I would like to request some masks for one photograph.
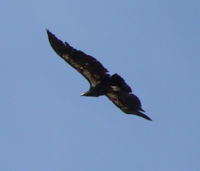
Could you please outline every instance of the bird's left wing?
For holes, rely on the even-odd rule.
[[[108,92],[106,95],[110,101],[123,111],[129,110],[128,109],[128,107],[126,105],[125,106],[121,100],[120,95],[121,97],[120,92],[121,91],[110,91],[112,92]]]
[[[52,47],[58,55],[62,58],[69,64],[79,72],[87,79],[91,86],[96,86],[103,78],[104,77],[109,75],[107,72],[109,71],[97,60],[93,57],[84,53],[81,51],[77,50],[72,47],[67,43],[66,42],[64,43],[60,40],[48,30],[47,29],[48,38],[50,43]]]
[[[114,104],[124,112],[128,114],[131,114],[139,116],[144,118],[148,120],[152,120],[148,116],[143,113],[144,111],[141,106],[141,103],[138,97],[131,93],[129,93],[125,91],[112,91],[106,94],[106,95],[109,99]]]

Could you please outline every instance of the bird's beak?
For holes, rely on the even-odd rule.
[[[80,96],[91,96],[91,94],[88,90],[87,92],[82,93]]]
[[[80,96],[84,96],[85,93],[81,93],[83,94],[80,94]]]
[[[87,96],[88,94],[89,93],[85,92],[80,95],[81,96]]]

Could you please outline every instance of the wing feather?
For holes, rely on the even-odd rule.
[[[133,91],[131,89],[130,87],[125,81],[122,77],[117,74],[115,74],[111,76],[112,86],[117,87],[118,87],[118,89],[122,90],[128,93]]]
[[[123,111],[129,110],[128,109],[128,107],[124,105],[122,101],[121,102],[120,93],[119,91],[113,91],[108,93],[105,95],[109,98],[110,102],[111,100],[113,104],[114,104]]]
[[[143,113],[144,111],[141,106],[141,103],[138,97],[133,94],[125,92],[126,91],[119,92],[121,91],[112,91],[114,92],[107,93],[106,96],[119,108],[124,112],[128,114],[131,114],[139,116],[148,120],[152,121],[150,117],[149,117]]]
[[[77,50],[72,47],[66,42],[64,43],[60,40],[54,35],[51,32],[47,30],[48,38],[50,43],[52,47],[58,55],[62,58],[69,64],[84,76],[88,81],[91,85],[91,86],[95,86],[96,85],[100,82],[102,78],[109,75],[107,72],[109,71],[97,60],[93,57],[84,53],[84,52]]]

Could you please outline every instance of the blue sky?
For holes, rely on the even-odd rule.
[[[170,0],[166,1],[154,0],[150,1],[144,0],[125,0],[121,1],[109,0],[94,1],[90,0],[24,1],[26,0],[12,1],[0,1],[0,15],[1,25],[0,30],[1,40],[0,76],[1,80],[0,89],[0,171],[7,171],[95,171],[189,171],[198,171],[200,167],[199,163],[200,153],[200,138],[199,133],[200,109],[199,105],[200,85],[199,73],[200,59],[200,2],[196,0]],[[139,96],[147,115],[153,118],[153,123],[141,118],[124,114],[105,97],[93,98],[80,97],[81,93],[87,90],[89,85],[84,78],[55,54],[49,45],[45,31],[46,28],[68,43],[101,61],[111,74],[116,73],[122,76],[132,88],[134,93]]]

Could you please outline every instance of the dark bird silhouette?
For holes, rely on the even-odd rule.
[[[70,65],[83,75],[87,79],[90,84],[90,89],[86,92],[80,95],[83,96],[88,96],[97,97],[103,95],[107,96],[117,107],[127,114],[131,114],[139,116],[144,118],[148,120],[152,120],[148,116],[141,112],[145,112],[142,108],[141,103],[138,97],[132,93],[131,88],[126,83],[123,78],[122,78],[117,74],[112,75],[108,74],[108,70],[97,60],[93,57],[84,53],[84,52],[77,50],[70,46],[67,42],[63,42],[60,40],[47,29],[48,38],[52,48],[53,48],[56,53]]]

